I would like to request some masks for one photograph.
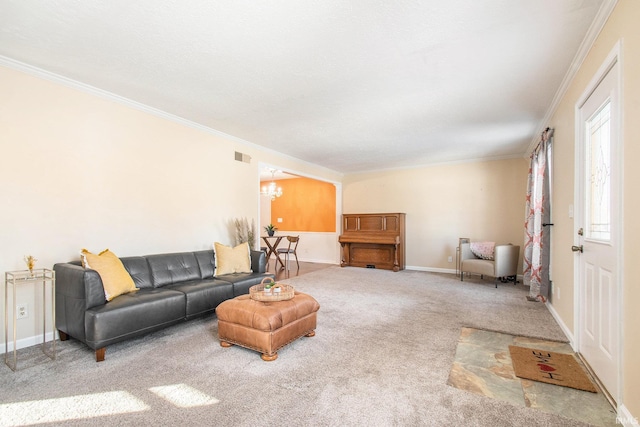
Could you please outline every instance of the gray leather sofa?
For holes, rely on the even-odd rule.
[[[260,283],[264,277],[275,277],[266,271],[266,254],[262,251],[251,251],[251,261],[252,273],[237,273],[214,277],[215,255],[213,249],[193,252],[176,253],[120,258],[139,290],[119,296],[107,303],[100,275],[95,270],[82,268],[80,262],[60,263],[54,265],[56,276],[55,303],[56,326],[62,341],[72,337],[83,342],[95,350],[96,362],[104,361],[106,346],[131,338],[143,335],[195,317],[213,313],[221,302],[249,292],[250,287]]]

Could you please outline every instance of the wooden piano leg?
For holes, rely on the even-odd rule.
[[[344,267],[348,265],[349,255],[349,243],[341,243],[342,249],[342,254],[341,267]]]
[[[395,243],[394,248],[394,263],[393,270],[394,272],[398,272],[400,268],[399,269],[398,254],[398,248],[399,244],[397,243]]]

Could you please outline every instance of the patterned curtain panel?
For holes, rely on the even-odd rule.
[[[550,184],[552,129],[547,129],[542,135],[542,140],[531,156],[531,162],[528,174],[528,181],[526,199],[524,252],[524,284],[530,287],[528,299],[544,302],[548,299],[550,284],[549,270],[550,258],[550,207]]]

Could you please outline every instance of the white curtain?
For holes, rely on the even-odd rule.
[[[550,287],[549,267],[550,263],[550,248],[551,216],[550,191],[551,161],[553,130],[548,128],[542,135],[541,141],[531,155],[531,162],[528,175],[528,181],[526,199],[524,255],[524,284],[530,287],[528,299],[544,302],[548,299]]]

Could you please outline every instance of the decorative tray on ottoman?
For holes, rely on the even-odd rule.
[[[270,301],[280,301],[289,300],[294,297],[295,291],[291,285],[278,283],[269,278],[264,278],[260,284],[250,287],[249,291],[251,299],[259,301],[269,302]]]

